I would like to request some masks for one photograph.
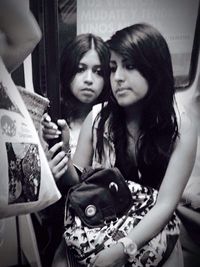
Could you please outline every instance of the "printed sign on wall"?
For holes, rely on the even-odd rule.
[[[175,75],[178,76],[187,76],[189,73],[189,69],[191,57],[191,53],[193,45],[196,22],[198,10],[199,0],[123,0],[125,1],[117,0],[77,0],[77,34],[88,32],[94,33],[100,36],[106,41],[115,31],[135,23],[142,22],[146,22],[151,24],[154,26],[163,34],[167,41],[171,52]]]

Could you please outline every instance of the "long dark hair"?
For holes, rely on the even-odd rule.
[[[97,152],[101,160],[103,151],[103,134],[105,121],[109,118],[108,125],[109,137],[114,143],[116,155],[116,164],[125,175],[130,175],[130,170],[135,174],[134,170],[139,169],[142,174],[143,183],[158,187],[162,180],[175,142],[178,135],[178,129],[177,120],[174,108],[174,96],[175,92],[171,56],[166,42],[162,35],[153,27],[149,25],[141,23],[142,24],[136,24],[118,31],[114,34],[108,42],[110,49],[118,54],[124,59],[133,63],[135,67],[145,78],[148,82],[149,88],[147,94],[142,101],[143,105],[143,110],[140,131],[140,135],[137,141],[136,150],[137,164],[133,167],[134,163],[130,159],[127,154],[127,130],[125,116],[123,108],[118,105],[113,99],[112,92],[107,106],[102,110],[98,129],[97,148]],[[151,172],[153,177],[146,177],[145,172],[151,176]]]
[[[74,77],[77,73],[79,63],[83,56],[92,48],[92,44],[94,44],[94,49],[96,50],[100,60],[102,69],[102,76],[104,80],[104,87],[102,92],[96,102],[97,103],[105,101],[107,98],[109,79],[109,59],[110,55],[108,45],[99,37],[90,33],[85,34],[81,34],[76,37],[68,42],[63,51],[61,55],[60,66],[61,71],[60,72],[61,95],[62,97],[62,115],[65,115],[68,123],[72,120],[75,115],[76,117],[76,111],[79,104],[77,99],[75,98],[70,89],[70,85]]]

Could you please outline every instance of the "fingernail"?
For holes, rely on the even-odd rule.
[[[57,125],[53,124],[52,123],[52,128],[56,130],[58,129]]]
[[[45,118],[46,121],[49,122],[51,121],[50,115],[49,117],[48,114]]]
[[[57,130],[56,133],[56,135],[60,135],[61,133],[61,131]]]
[[[64,123],[67,122],[63,119],[58,119],[57,122],[60,123]]]
[[[68,157],[66,155],[64,158],[64,162],[67,163],[68,161]]]

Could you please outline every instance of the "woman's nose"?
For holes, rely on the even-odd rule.
[[[114,74],[114,78],[116,82],[120,82],[124,81],[125,77],[124,76],[124,72],[122,68],[120,67],[118,67],[115,72]]]
[[[93,82],[93,78],[92,71],[91,70],[87,70],[86,72],[85,79],[85,83],[88,84],[92,84]]]

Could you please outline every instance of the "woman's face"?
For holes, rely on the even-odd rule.
[[[127,107],[132,105],[136,103],[145,97],[148,91],[148,82],[135,67],[132,63],[126,61],[119,55],[114,52],[111,52],[110,66],[111,70],[111,74],[110,78],[112,90],[113,94],[119,105],[123,107]]]
[[[96,51],[97,50],[91,49],[83,56],[79,63],[77,72],[74,78],[71,83],[71,91],[72,93],[80,102],[85,103],[91,103],[95,101],[99,96],[101,93],[103,89],[104,83],[104,78],[103,80],[101,65],[99,57]]]

